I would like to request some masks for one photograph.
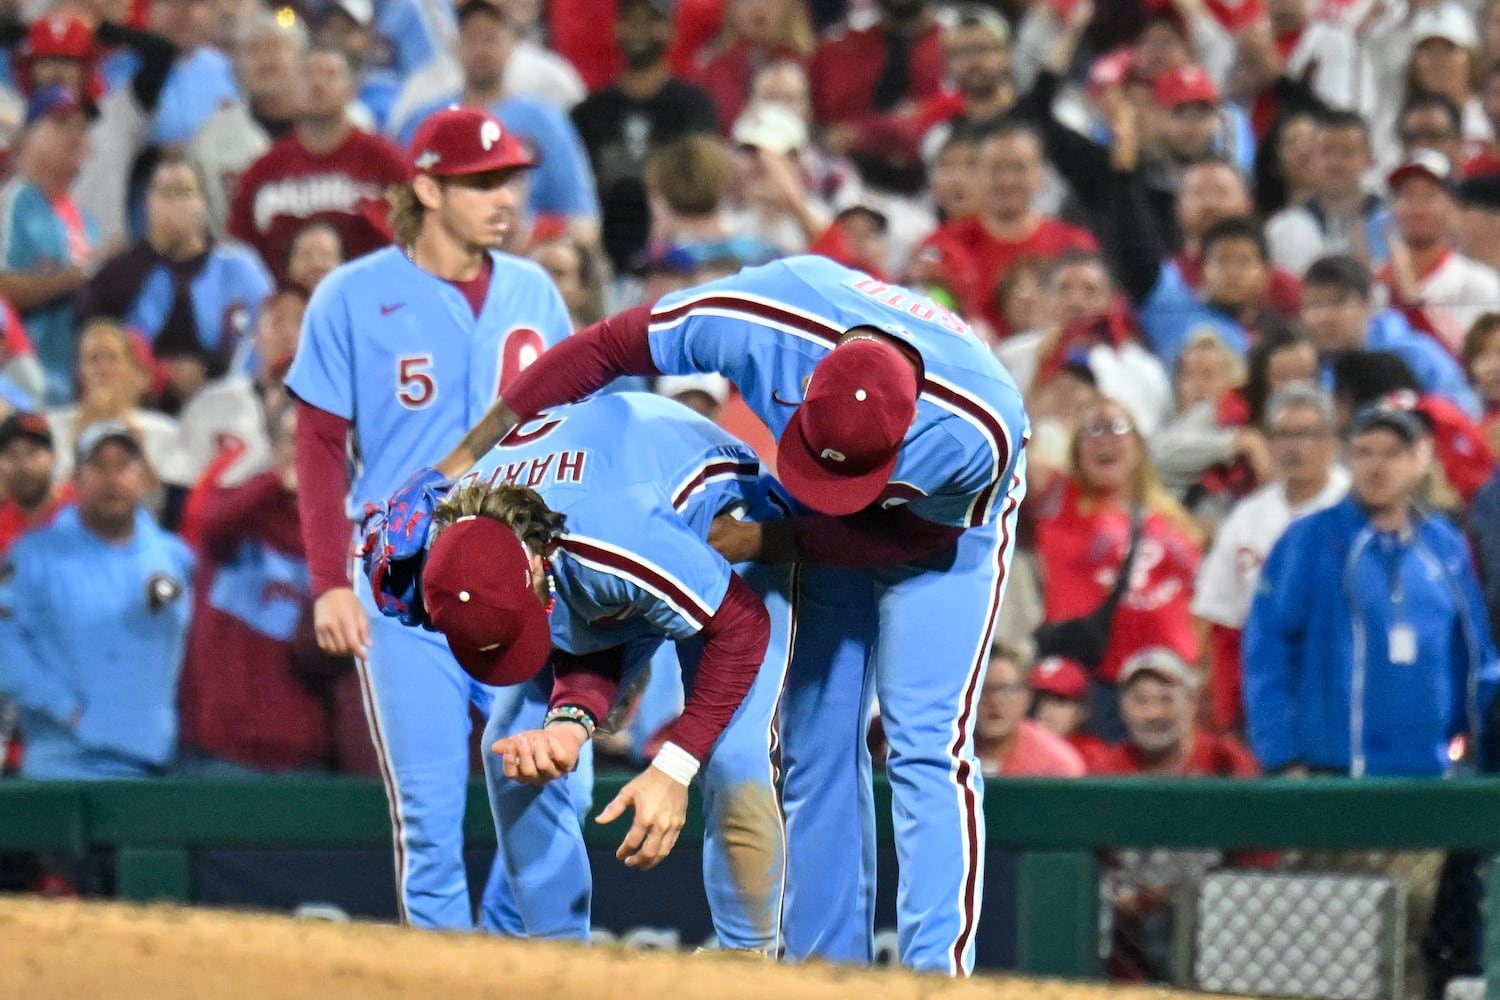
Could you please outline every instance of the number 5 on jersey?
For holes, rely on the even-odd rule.
[[[437,395],[438,386],[432,373],[433,359],[429,353],[398,357],[396,377],[398,402],[407,409],[416,410],[429,406]],[[545,343],[540,333],[532,328],[520,327],[507,332],[500,342],[496,395],[500,394],[513,378],[538,358],[545,349]]]

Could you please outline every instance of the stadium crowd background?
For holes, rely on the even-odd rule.
[[[812,251],[918,289],[965,316],[1018,379],[1033,423],[1020,541],[977,727],[986,774],[1451,774],[1479,760],[1487,706],[1464,701],[1472,680],[1493,678],[1492,630],[1500,614],[1500,4],[1433,0],[1041,0],[952,5],[916,0],[462,0],[330,0],[269,9],[258,0],[9,1],[0,8],[0,131],[6,145],[0,211],[0,552],[11,551],[0,585],[0,739],[7,773],[36,778],[374,771],[353,667],[318,652],[296,509],[293,409],[282,386],[309,294],[336,264],[391,242],[384,193],[411,169],[403,145],[427,114],[455,102],[486,106],[539,155],[507,246],[552,274],[579,328],[619,309],[777,257]],[[1385,588],[1340,588],[1337,548],[1329,601],[1254,601],[1261,568],[1291,518],[1340,503],[1353,478],[1362,516],[1382,488],[1420,515],[1376,534],[1392,580],[1409,545],[1439,549],[1442,572],[1407,604],[1447,609],[1409,626]],[[653,387],[716,417],[774,463],[775,443],[720,378],[669,378]],[[656,691],[612,750],[638,757],[681,693]],[[1377,447],[1351,478],[1341,442],[1350,422]],[[391,390],[417,401],[432,386],[418,369],[398,373]],[[1347,664],[1357,657],[1375,680],[1351,700]],[[1344,647],[1364,623],[1385,639],[1354,654]],[[1313,533],[1301,548],[1334,554],[1337,540]],[[1314,570],[1277,566],[1288,587]]]

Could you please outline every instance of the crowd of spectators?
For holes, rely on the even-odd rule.
[[[482,105],[538,154],[507,249],[537,260],[556,281],[575,324],[780,256],[814,252],[914,288],[961,312],[1017,379],[1032,418],[1027,487],[994,658],[975,712],[985,774],[1445,774],[1484,763],[1500,604],[1500,8],[1498,0],[1121,0],[1096,13],[1092,0],[598,0],[293,0],[8,0],[0,5],[0,137],[5,143],[0,202],[0,593],[0,726],[9,770],[37,778],[372,769],[352,665],[320,654],[310,634],[311,584],[299,537],[286,374],[308,297],[335,266],[392,241],[384,193],[410,169],[401,144],[438,107]],[[672,380],[658,388],[712,414],[775,462],[775,443],[721,380]]]

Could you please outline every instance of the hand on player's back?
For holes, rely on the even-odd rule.
[[[622,816],[628,807],[634,809],[634,817],[632,825],[615,856],[628,866],[649,870],[670,853],[685,823],[688,803],[688,787],[655,766],[648,768],[625,786],[616,797],[596,816],[596,823],[607,824]]]
[[[570,773],[576,767],[582,746],[589,738],[582,726],[566,723],[521,732],[496,741],[492,746],[492,752],[501,757],[505,778],[532,784],[541,785]]]

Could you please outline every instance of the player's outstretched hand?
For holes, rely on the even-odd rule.
[[[596,818],[596,823],[607,824],[622,816],[627,808],[634,808],[633,824],[615,855],[628,866],[649,870],[670,853],[685,822],[688,803],[688,787],[654,766],[648,768],[626,785]]]
[[[349,588],[335,588],[327,591],[317,598],[314,605],[314,627],[319,647],[325,653],[336,656],[349,655],[364,658],[370,641],[368,617],[355,592]]]
[[[576,767],[581,749],[588,738],[587,731],[580,726],[569,723],[528,730],[500,739],[490,749],[503,761],[503,773],[506,778],[530,784],[541,785],[570,773]]]

